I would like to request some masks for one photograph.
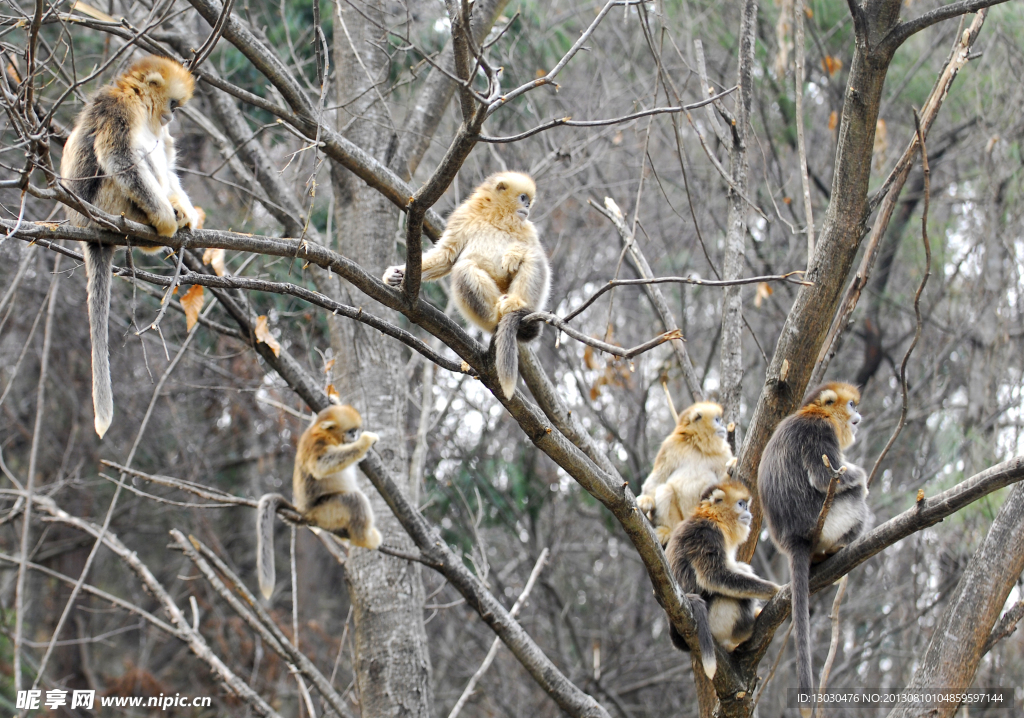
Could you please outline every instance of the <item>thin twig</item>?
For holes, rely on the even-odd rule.
[[[908,400],[908,387],[906,371],[910,356],[920,339],[923,327],[923,319],[920,303],[922,295],[931,273],[931,249],[927,231],[927,225],[930,201],[930,171],[924,134],[918,114],[915,109],[914,114],[917,135],[921,150],[922,167],[924,183],[922,222],[922,241],[925,252],[925,271],[914,298],[914,307],[916,322],[914,338],[903,357],[900,367],[900,378],[902,405],[899,421],[886,445],[878,457],[865,484],[869,487],[876,476],[883,460],[904,428],[909,409]]]
[[[797,137],[799,164],[805,214],[807,241],[807,266],[809,271],[813,259],[815,244],[815,232],[806,151],[803,106],[804,61],[805,57],[804,37],[805,13],[803,0],[797,0],[793,7],[794,20],[795,70],[795,89]]]
[[[832,467],[827,455],[823,454],[822,459],[824,464],[832,473],[832,475],[820,513],[816,523],[815,528],[811,535],[811,547],[812,553],[815,546],[818,542],[821,536],[827,516],[832,506],[840,479],[847,472],[847,467],[843,466],[838,469]]]
[[[780,663],[793,628],[793,624],[791,621],[780,645],[775,659],[767,676],[759,687],[750,707],[750,716],[756,715],[755,709],[759,701],[773,678]]]
[[[739,88],[735,86],[708,98],[688,105],[675,107],[658,107],[619,117],[601,120],[577,121],[568,116],[555,119],[516,135],[500,137],[481,135],[477,141],[488,143],[510,143],[522,140],[549,129],[560,126],[573,127],[598,127],[623,123],[649,116],[684,112],[711,104]]]
[[[844,575],[840,581],[837,590],[832,606],[830,617],[831,621],[831,636],[829,650],[821,673],[818,692],[819,698],[815,708],[815,718],[821,718],[823,702],[821,698],[825,691],[837,651],[839,640],[839,608],[848,583],[848,575]]]
[[[25,484],[25,504],[23,512],[20,546],[20,560],[15,591],[15,623],[13,655],[14,691],[22,690],[21,661],[21,650],[23,639],[25,587],[28,563],[32,505],[38,454],[43,418],[45,411],[45,388],[52,337],[52,328],[60,277],[59,268],[62,258],[58,255],[54,261],[51,280],[44,333],[36,400],[36,413],[28,464],[28,474]],[[40,667],[37,677],[42,675],[42,667]]]
[[[731,280],[707,280],[697,277],[680,277],[672,276],[635,279],[611,280],[592,295],[581,305],[564,317],[564,321],[570,321],[586,309],[603,294],[615,287],[624,286],[637,286],[667,283],[681,283],[712,287],[722,287],[780,281],[798,285],[813,286],[814,283],[800,279],[793,279],[794,275],[805,275],[805,270],[795,270],[785,274],[750,277]]]

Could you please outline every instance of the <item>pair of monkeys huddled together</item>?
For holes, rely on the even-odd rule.
[[[675,430],[664,440],[636,504],[649,516],[666,551],[673,574],[693,605],[705,673],[712,678],[717,668],[713,639],[730,652],[750,637],[761,601],[771,598],[781,587],[758,577],[748,564],[736,560],[736,551],[750,535],[749,490],[729,475],[734,460],[722,421],[722,407],[705,401],[689,407],[679,417]],[[812,560],[832,555],[861,535],[869,520],[865,471],[846,461],[843,452],[852,445],[861,416],[856,409],[861,397],[856,387],[845,383],[828,383],[810,392],[800,409],[780,423],[764,450],[758,472],[758,492],[771,537],[777,548],[789,556],[796,633],[800,692],[810,694],[812,682],[808,618],[809,570]],[[833,503],[818,537],[814,535],[834,470],[841,470]],[[673,644],[687,650],[682,637],[670,629]]]
[[[772,597],[779,587],[756,576],[748,564],[735,561],[736,550],[750,533],[749,491],[726,475],[732,458],[718,404],[700,402],[683,413],[674,432],[664,442],[637,503],[653,520],[679,582],[695,598],[705,670],[711,675],[715,668],[712,635],[729,651],[749,638],[760,600]],[[176,109],[191,99],[195,84],[190,72],[173,60],[152,55],[135,63],[111,85],[100,90],[82,110],[64,148],[61,170],[65,188],[77,198],[105,212],[152,225],[160,236],[171,236],[181,227],[199,228],[202,220],[181,185],[175,170],[174,142],[167,128]],[[782,422],[765,448],[757,481],[772,540],[790,558],[801,692],[809,692],[811,680],[807,605],[809,564],[813,555],[833,553],[861,534],[868,517],[864,471],[845,462],[842,452],[854,442],[859,392],[852,385],[835,383],[814,390],[799,411]],[[461,315],[491,335],[495,374],[505,399],[514,394],[518,373],[517,342],[536,339],[543,324],[522,319],[545,308],[551,282],[548,261],[529,216],[537,190],[531,177],[518,172],[503,172],[487,178],[451,215],[440,241],[422,257],[422,279],[430,282],[451,274],[451,292]],[[300,439],[293,479],[295,507],[310,523],[348,536],[354,544],[375,549],[381,541],[367,497],[356,486],[353,466],[378,438],[370,432],[358,434],[362,419],[352,407],[334,406],[322,411]],[[111,423],[113,412],[107,343],[113,246],[83,242],[88,289],[95,426],[101,438]],[[812,546],[812,535],[832,473],[820,459],[824,454],[833,467],[847,467],[820,536]],[[267,594],[273,587],[273,542],[262,539],[259,552],[261,589]],[[260,535],[266,537],[282,497],[270,494],[260,502]],[[402,286],[406,271],[403,265],[387,268],[382,280],[391,287]],[[89,215],[68,209],[68,218],[75,227],[95,226]]]

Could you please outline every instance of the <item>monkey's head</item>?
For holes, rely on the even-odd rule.
[[[701,518],[713,521],[722,531],[729,546],[733,547],[743,543],[749,535],[752,518],[749,508],[750,494],[745,485],[735,480],[730,479],[707,488],[702,495],[701,501],[694,514],[694,518]]]
[[[173,120],[173,111],[190,100],[194,91],[194,80],[191,74],[180,64],[170,59],[151,55],[136,62],[116,83],[119,89],[126,94],[134,92],[146,108],[151,120],[165,126]]]
[[[358,439],[362,423],[361,416],[356,409],[348,405],[332,405],[318,413],[313,425],[319,433],[330,436],[339,444],[352,443]]]
[[[472,199],[482,213],[489,217],[492,222],[499,225],[512,220],[527,221],[536,195],[536,185],[529,175],[517,172],[500,172],[489,177],[475,191]]]
[[[833,426],[841,449],[845,450],[854,443],[857,427],[862,418],[857,409],[861,397],[858,388],[848,383],[832,382],[818,387],[808,394],[799,412],[799,414],[827,419]]]
[[[723,451],[722,445],[727,437],[727,430],[722,420],[723,409],[719,404],[712,402],[700,402],[692,405],[679,414],[678,422],[673,434],[708,455],[718,455]]]

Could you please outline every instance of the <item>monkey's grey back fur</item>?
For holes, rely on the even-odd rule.
[[[826,541],[826,536],[835,532],[825,530],[814,547],[811,542],[832,476],[821,456],[827,456],[832,467],[837,469],[845,463],[835,430],[828,419],[796,413],[783,420],[764,449],[758,475],[758,488],[761,504],[771,537],[776,546],[789,556],[793,599],[792,612],[796,636],[799,690],[802,695],[813,692],[809,622],[809,572],[812,553],[830,553],[856,539],[863,531],[871,516],[866,504],[865,474],[859,467],[849,464],[838,485],[834,501],[826,520],[826,527],[842,525],[838,536]],[[808,716],[807,705],[801,705],[801,713]]]

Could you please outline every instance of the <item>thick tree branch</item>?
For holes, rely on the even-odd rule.
[[[912,20],[901,23],[891,30],[879,46],[878,50],[890,55],[911,36],[939,22],[970,13],[976,13],[982,10],[1009,0],[960,0],[930,11]]]

